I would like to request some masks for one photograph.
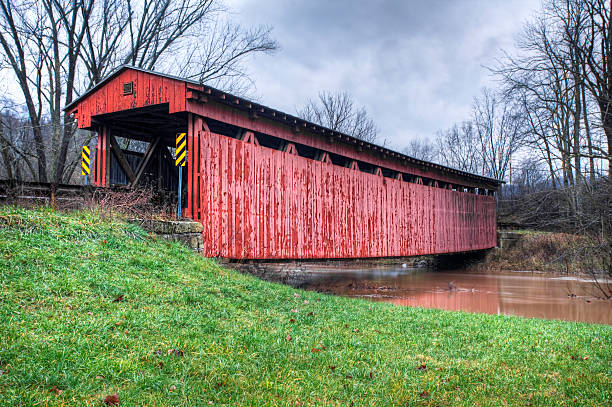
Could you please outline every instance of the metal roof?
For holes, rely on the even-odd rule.
[[[505,181],[468,172],[439,164],[418,159],[376,144],[367,142],[348,135],[302,119],[287,113],[282,112],[260,104],[192,80],[128,65],[122,65],[65,107],[65,111],[70,110],[91,94],[102,87],[111,79],[125,70],[130,69],[187,83],[204,89],[188,89],[192,91],[199,92],[211,97],[216,101],[236,109],[247,111],[252,114],[295,127],[335,138],[339,141],[349,144],[357,145],[393,158],[401,159],[422,167],[435,169],[446,173],[450,173],[473,179],[495,184],[497,186],[506,182]]]

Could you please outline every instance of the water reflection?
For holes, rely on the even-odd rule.
[[[368,266],[359,267],[307,266],[303,267],[286,281],[294,286],[352,297],[362,297],[377,301],[390,302],[398,305],[436,308],[495,314],[518,315],[518,316],[612,324],[612,301],[597,300],[597,290],[589,280],[566,277],[559,278],[528,273],[484,274],[453,272],[428,271],[402,268],[401,266],[372,267]]]

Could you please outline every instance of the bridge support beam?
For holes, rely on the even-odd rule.
[[[98,140],[95,149],[95,163],[94,186],[106,187],[108,182],[108,175],[110,172],[109,159],[110,155],[109,140],[109,129],[105,126],[99,126],[97,131],[98,135]]]

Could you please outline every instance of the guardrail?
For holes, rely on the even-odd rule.
[[[81,207],[85,202],[85,200],[93,198],[96,192],[104,188],[87,185],[59,184],[39,182],[29,182],[10,180],[0,180],[0,202],[12,203],[15,202],[30,202],[34,204],[48,204],[54,206],[59,202],[64,206],[68,206]],[[109,189],[112,190],[126,190],[126,187],[114,187]],[[109,191],[106,187],[104,190]]]

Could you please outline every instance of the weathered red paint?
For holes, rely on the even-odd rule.
[[[178,80],[139,71],[127,69],[120,73],[108,81],[101,87],[77,103],[70,111],[75,113],[79,128],[91,128],[93,116],[155,105],[168,103],[170,113],[185,111],[186,91],[186,83]],[[123,96],[123,84],[133,82],[133,93]]]
[[[432,168],[427,170],[414,166],[408,166],[402,160],[367,150],[359,151],[359,147],[341,143],[336,140],[309,132],[305,130],[298,132],[288,126],[277,123],[267,119],[261,119],[253,120],[247,112],[229,108],[216,102],[202,103],[187,99],[186,106],[187,111],[206,118],[210,118],[250,130],[267,134],[295,143],[306,145],[314,148],[341,155],[354,160],[364,161],[372,165],[410,173],[417,176],[434,177],[440,181],[474,187],[480,186],[477,182],[454,174],[440,172]]]
[[[235,99],[229,102],[224,94],[208,97],[205,88],[190,82],[128,68],[117,72],[71,105],[68,110],[75,113],[79,127],[98,131],[98,143],[96,147],[95,185],[108,186],[110,150],[108,136],[111,130],[102,115],[155,105],[168,105],[168,114],[181,113],[175,117],[187,118],[187,207],[184,215],[204,224],[204,255],[239,259],[300,259],[386,257],[447,253],[491,248],[496,245],[495,197],[482,195],[483,189],[495,189],[499,182],[408,158],[376,146],[368,146],[345,135],[332,134],[323,129],[317,132],[311,131],[310,124],[286,119],[282,113],[273,110],[268,117],[259,117],[264,107],[252,108],[251,102]],[[242,140],[212,133],[205,123],[209,118],[245,129]],[[259,145],[255,133],[262,133],[285,140],[284,152]],[[299,156],[295,145],[308,146],[319,150],[320,162]],[[347,158],[347,168],[331,164],[330,152]],[[123,96],[122,87],[127,81],[134,84],[133,94]],[[374,167],[374,175],[360,171],[361,162]],[[383,169],[399,172],[392,178],[383,177]],[[410,174],[411,183],[401,174]]]
[[[98,139],[96,147],[94,182],[94,186],[106,187],[106,169],[107,161],[105,158],[107,155],[107,129],[104,127],[100,127],[98,131]]]
[[[386,257],[444,253],[484,249],[496,246],[495,198],[410,183],[306,158],[204,131],[193,137],[199,142],[199,170],[194,172],[191,186],[200,188],[199,207],[192,206],[192,216],[204,225],[204,255],[238,259],[284,259]]]

